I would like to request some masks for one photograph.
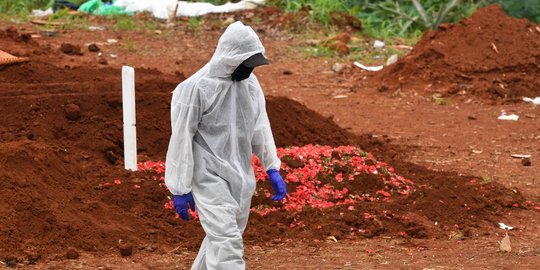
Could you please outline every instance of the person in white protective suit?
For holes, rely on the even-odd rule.
[[[256,183],[251,161],[253,153],[257,155],[267,172],[270,183],[275,193],[272,199],[278,201],[286,196],[286,185],[279,173],[281,162],[277,156],[275,144],[265,107],[265,98],[258,81],[252,71],[257,66],[268,64],[263,45],[252,28],[237,21],[228,27],[220,38],[215,52],[209,63],[177,87],[173,93],[171,105],[171,117],[172,133],[166,158],[165,184],[173,195],[175,208],[182,219],[189,220],[188,207],[193,211],[196,207],[202,226],[206,234],[194,263],[191,269],[224,269],[228,270],[245,269],[243,257],[243,240],[242,235],[246,227],[250,208],[251,199],[256,187]]]

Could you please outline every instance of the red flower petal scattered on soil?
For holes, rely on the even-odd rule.
[[[394,169],[388,166],[385,162],[377,161],[371,153],[367,153],[354,146],[342,146],[336,147],[312,145],[308,145],[301,147],[278,148],[278,156],[283,160],[281,168],[282,175],[286,175],[285,180],[289,185],[288,193],[285,199],[271,207],[261,204],[253,205],[251,211],[263,216],[277,211],[300,212],[306,207],[324,209],[344,205],[350,205],[346,208],[351,211],[355,210],[354,204],[359,201],[382,202],[388,201],[393,194],[406,196],[414,192],[417,188],[413,181],[404,178],[394,173]],[[252,160],[256,181],[262,183],[257,186],[257,194],[264,194],[267,199],[273,194],[267,183],[267,175],[260,161],[254,156]],[[160,185],[166,188],[164,181],[165,162],[161,161],[146,161],[138,164],[138,169],[142,171],[151,171],[157,174],[154,180],[159,181]],[[372,193],[360,191],[348,188],[364,184],[354,184],[359,181],[377,181],[383,188]],[[291,223],[291,228],[296,227],[302,223],[301,221]],[[164,205],[169,209],[174,209],[171,201]],[[371,214],[365,213],[365,218],[374,218]]]

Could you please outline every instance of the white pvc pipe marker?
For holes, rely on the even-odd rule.
[[[137,147],[136,126],[135,93],[135,73],[133,68],[128,66],[122,66],[122,88],[123,110],[123,123],[124,145],[124,157],[125,169],[135,171],[137,170]]]

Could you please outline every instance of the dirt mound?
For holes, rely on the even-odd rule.
[[[34,260],[40,256],[63,255],[71,248],[81,251],[104,253],[116,252],[120,240],[134,245],[137,250],[157,250],[166,253],[183,242],[182,246],[196,250],[204,234],[196,222],[187,223],[176,220],[171,210],[165,209],[168,194],[159,185],[159,175],[147,172],[127,173],[122,168],[123,155],[120,71],[111,68],[97,69],[82,67],[60,67],[53,65],[55,59],[51,57],[49,62],[39,61],[8,66],[0,71],[0,156],[0,213],[3,217],[0,221],[0,258],[13,255],[22,260]],[[275,238],[278,232],[288,238],[323,239],[330,235],[340,238],[354,237],[350,229],[370,231],[362,237],[381,235],[397,235],[404,230],[411,237],[445,237],[449,227],[458,224],[460,230],[476,227],[480,229],[513,203],[521,203],[523,198],[496,184],[467,185],[470,178],[444,173],[432,172],[417,166],[389,160],[396,170],[425,188],[410,196],[383,204],[376,202],[360,202],[354,207],[359,211],[351,211],[341,206],[324,210],[308,208],[297,217],[278,212],[263,216],[253,215],[246,236],[250,241],[261,242]],[[331,121],[295,102],[284,98],[268,98],[267,105],[277,144],[283,146],[317,143],[330,145],[353,144],[375,151],[375,156],[385,156],[393,148],[368,136],[355,137]],[[170,134],[169,118],[171,91],[183,78],[161,73],[155,70],[139,69],[136,74],[138,144],[140,160],[164,160]],[[379,186],[351,185],[346,188],[360,192],[370,192]],[[364,210],[377,215],[395,215],[389,221],[364,217]],[[291,230],[290,223],[301,221],[308,229],[296,227]],[[435,228],[432,224],[433,219],[445,225]],[[261,193],[253,201],[267,200]],[[320,224],[322,229],[312,227]]]
[[[5,51],[15,56],[22,57],[37,56],[47,54],[50,48],[44,48],[40,47],[36,41],[32,38],[30,34],[26,33],[21,33],[14,27],[10,27],[0,31],[0,48]]]
[[[123,155],[120,71],[111,68],[95,69],[83,67],[58,67],[46,62],[35,61],[28,63],[6,66],[0,73],[0,112],[4,117],[0,118],[1,171],[0,212],[4,217],[0,229],[4,245],[0,248],[0,257],[6,255],[61,254],[70,248],[86,251],[104,252],[117,245],[119,240],[135,243],[140,246],[149,245],[157,246],[172,241],[176,243],[187,239],[195,248],[202,237],[202,231],[196,223],[182,224],[182,233],[176,232],[179,226],[171,212],[163,207],[167,200],[167,194],[150,175],[142,173],[126,174],[122,168]],[[150,70],[136,70],[138,134],[138,152],[141,160],[164,159],[170,134],[169,116],[171,92],[182,78]],[[336,145],[352,143],[354,138],[335,124],[295,102],[282,98],[270,98],[267,102],[279,146],[302,145],[312,140],[322,144]],[[292,111],[300,115],[295,118],[305,130],[293,128],[295,124],[287,119]],[[113,184],[116,178],[122,179],[122,185]],[[316,141],[317,134],[323,134]]]
[[[124,187],[99,185],[106,182],[113,182],[111,175],[126,175],[120,168],[107,166],[102,162],[81,158],[79,151],[28,141],[2,143],[0,165],[4,168],[0,174],[1,215],[2,219],[0,229],[3,244],[0,248],[0,256],[12,255],[33,257],[54,254],[63,255],[70,248],[90,252],[101,252],[116,246],[119,240],[129,243],[155,245],[156,239],[161,242],[168,238],[180,240],[181,234],[174,233],[176,220],[163,207],[164,190],[154,183],[141,181],[141,176],[133,177],[131,182],[139,184],[141,192],[132,188],[132,183],[123,183]],[[185,224],[196,236],[198,231],[195,225]],[[162,221],[155,224],[156,219]]]
[[[281,157],[286,164],[282,170],[295,176],[289,178],[288,192],[290,201],[282,206],[278,204],[278,208],[294,208],[298,202],[295,198],[299,196],[303,199],[310,196],[305,191],[315,194],[309,207],[303,207],[302,212],[286,211],[272,212],[266,216],[252,215],[252,219],[278,224],[267,229],[266,236],[285,234],[288,238],[323,239],[331,236],[341,239],[367,238],[380,235],[388,235],[419,238],[447,238],[452,232],[464,234],[464,238],[469,238],[481,228],[495,224],[497,213],[501,213],[510,207],[523,204],[523,197],[497,183],[482,183],[474,176],[459,176],[453,173],[433,172],[421,167],[397,161],[390,162],[400,167],[394,168],[365,153],[334,149],[330,156],[319,156],[312,150],[301,154],[305,162],[290,162],[288,156]],[[264,185],[259,186],[252,205],[267,205],[266,191]],[[317,172],[315,177],[308,176],[321,164],[327,169]],[[262,228],[248,229],[247,233],[255,236]],[[263,213],[272,206],[262,207]],[[297,177],[302,178],[298,183],[293,179]],[[319,162],[312,162],[319,158],[323,159]],[[305,184],[298,184],[305,180],[309,181]],[[394,173],[398,172],[406,178]],[[478,193],[483,195],[478,199]]]
[[[271,123],[276,143],[278,147],[295,146],[300,146],[310,144],[315,144],[336,146],[341,145],[355,144],[358,140],[355,136],[339,127],[330,119],[323,117],[319,114],[294,101],[284,97],[275,97],[268,100],[267,110]]]
[[[143,174],[127,174],[122,168],[122,109],[120,71],[112,69],[95,70],[84,68],[57,67],[48,63],[35,61],[28,63],[8,66],[0,71],[0,113],[6,115],[0,121],[0,162],[1,172],[0,211],[3,217],[0,228],[3,244],[0,248],[0,256],[15,255],[21,258],[64,253],[70,248],[85,251],[103,252],[117,246],[119,240],[130,243],[135,243],[137,247],[157,248],[171,239],[182,240],[184,233],[175,233],[177,221],[163,206],[167,195],[163,189]],[[139,143],[141,158],[163,158],[169,130],[168,103],[171,91],[181,79],[151,70],[137,70],[137,99],[140,109],[138,113],[140,138]],[[186,224],[193,237],[202,237],[202,232],[196,224]],[[115,178],[129,179],[120,185],[112,184]]]
[[[429,94],[434,93],[472,95],[483,97],[513,99],[523,96],[535,97],[540,95],[540,46],[540,31],[537,25],[524,19],[518,19],[507,16],[497,4],[479,10],[470,17],[463,20],[458,24],[451,24],[441,25],[437,31],[427,32],[408,55],[393,65],[380,72],[374,79],[379,84],[378,91],[413,91]]]

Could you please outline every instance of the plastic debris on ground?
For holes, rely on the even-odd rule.
[[[50,8],[46,10],[41,10],[35,9],[37,10],[32,10],[32,16],[35,17],[45,17],[53,14],[54,12],[52,8]]]
[[[383,69],[383,67],[382,65],[378,66],[366,66],[360,63],[355,61],[354,64],[356,66],[362,69],[369,71],[379,71]]]
[[[520,159],[525,158],[529,158],[532,156],[529,154],[512,154],[511,157]]]
[[[393,64],[397,62],[399,58],[397,54],[394,54],[390,56],[387,60],[385,65],[388,66]]]
[[[502,223],[498,223],[499,227],[500,228],[506,230],[510,230],[514,229],[514,227],[506,225],[507,224]]]
[[[342,73],[343,69],[344,69],[344,65],[340,63],[336,63],[332,66],[332,70],[336,73]]]
[[[93,31],[102,31],[106,30],[106,27],[100,26],[88,26],[88,30]]]
[[[507,114],[506,112],[502,111],[500,116],[498,116],[499,121],[500,120],[504,120],[517,121],[519,118],[519,116],[514,114]]]
[[[65,8],[73,10],[78,10],[79,7],[81,7],[77,4],[67,0],[55,0],[53,4],[53,10],[56,11],[60,9],[65,9]]]
[[[533,103],[535,105],[540,105],[540,97],[537,97],[533,99],[532,98],[524,97],[523,96],[523,101]]]
[[[79,7],[78,11],[86,13],[89,13],[93,15],[102,15],[100,16],[115,15],[126,14],[131,15],[132,13],[128,11],[124,10],[124,8],[119,6],[115,5],[117,1],[113,4],[104,3],[100,0],[91,0],[86,2]],[[152,2],[157,4],[157,1]],[[145,1],[148,2],[150,1]]]
[[[386,45],[385,44],[384,42],[379,40],[375,40],[373,46],[375,48],[382,48]]]

